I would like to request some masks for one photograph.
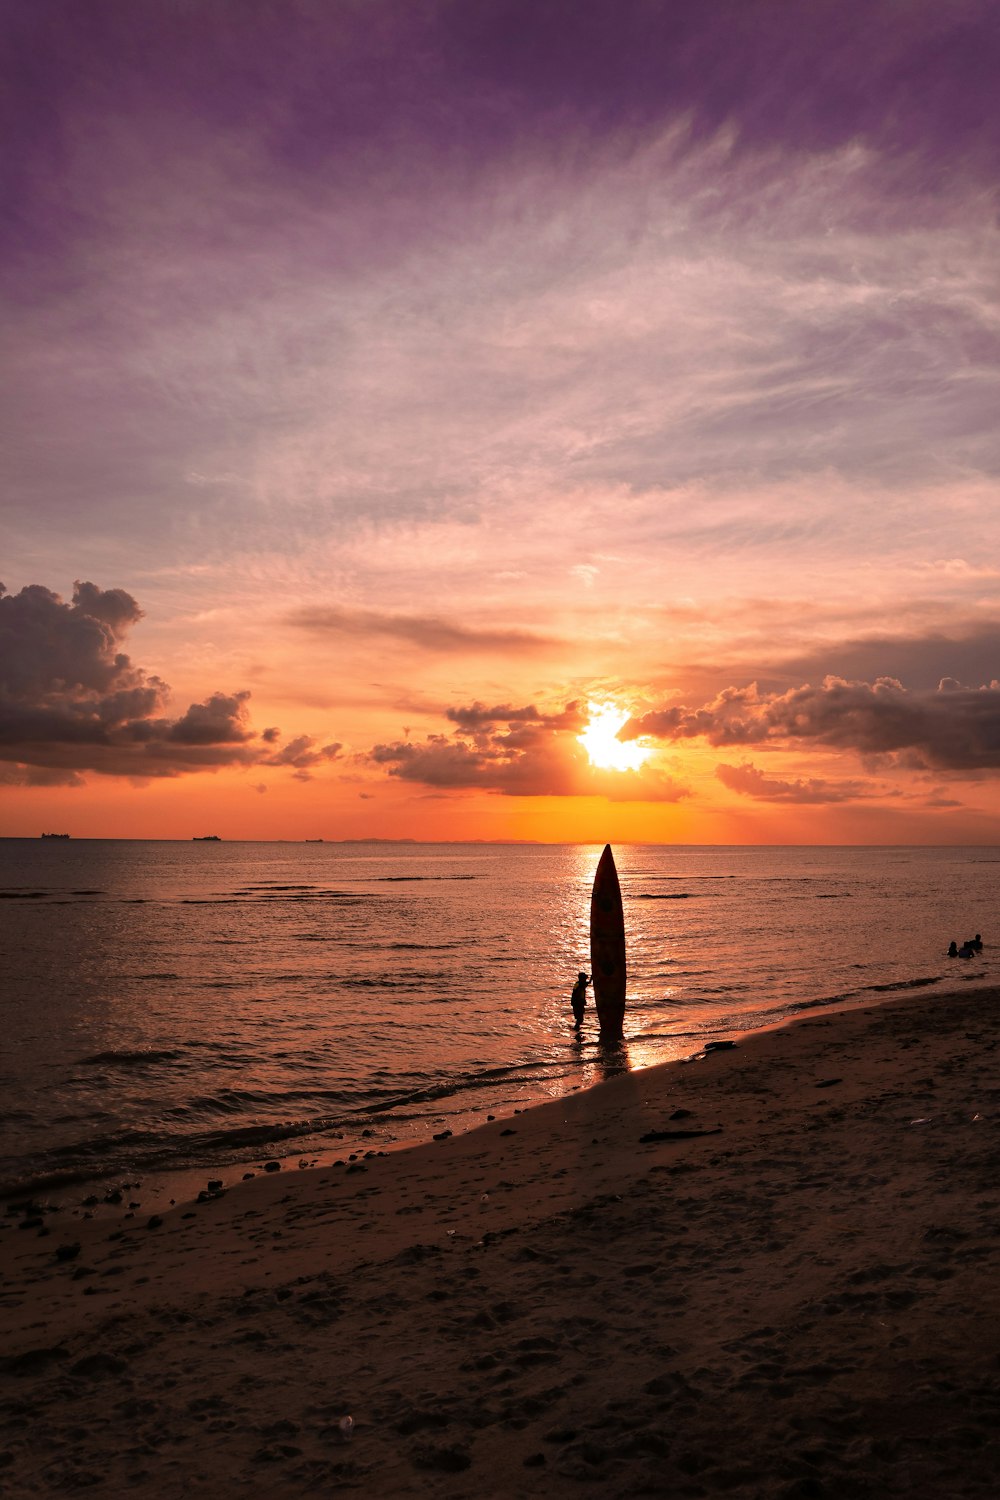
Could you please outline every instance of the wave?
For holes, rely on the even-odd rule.
[[[875,993],[886,993],[901,990],[920,988],[940,982],[940,976],[936,975],[915,978],[887,983],[870,985],[866,988]]]
[[[79,1065],[84,1066],[108,1065],[125,1067],[136,1066],[141,1067],[161,1062],[174,1060],[184,1055],[180,1049],[111,1049],[79,1059]]]
[[[390,1113],[400,1122],[426,1118],[425,1111],[396,1115],[397,1110],[427,1100],[437,1101],[472,1088],[486,1086],[495,1080],[473,1077],[442,1082],[440,1086],[399,1093],[379,1104],[371,1101],[334,1112],[213,1129],[178,1132],[121,1130],[52,1149],[31,1163],[17,1163],[23,1169],[0,1177],[0,1200],[86,1182],[93,1183],[166,1172],[251,1160],[263,1149],[299,1140],[359,1133],[369,1118],[385,1123]],[[512,1073],[508,1081],[514,1084],[531,1082]]]
[[[827,1008],[847,1003],[870,992],[863,988],[843,991],[836,994],[803,1001],[793,1001],[786,1004],[783,1009],[790,1017],[809,1010]]]
[[[378,898],[351,892],[318,889],[311,891],[259,891],[240,897],[240,901],[246,904],[261,902],[277,903],[282,902],[290,904],[295,903],[307,904],[324,902],[335,903],[340,906],[369,905]]]
[[[310,883],[283,884],[271,883],[257,885],[253,885],[237,890],[235,894],[242,895],[251,895],[261,893],[270,894],[274,892],[303,891],[315,891],[322,888]]]
[[[458,942],[426,943],[413,942],[391,942],[380,946],[379,951],[453,951],[469,947],[468,943]],[[355,946],[371,949],[372,944],[359,944]]]
[[[93,1168],[73,1167],[66,1168],[41,1169],[7,1177],[0,1177],[0,1201],[30,1197],[57,1189],[94,1181]]]
[[[342,978],[337,981],[339,987],[350,990],[359,989],[391,990],[395,989],[410,990],[425,984],[443,984],[446,978],[443,972],[431,974],[412,972],[401,975],[351,976]],[[434,1003],[435,996],[425,996],[426,1003]]]
[[[219,906],[235,904],[245,904],[241,899],[230,897],[210,897],[206,898],[182,897],[179,904],[197,906]]]
[[[547,1059],[533,1062],[528,1061],[447,1077],[405,1092],[394,1092],[392,1096],[358,1106],[352,1113],[370,1115],[376,1115],[417,1103],[436,1101],[462,1093],[505,1084],[534,1084],[543,1076],[551,1076],[562,1065]]]
[[[385,1067],[368,1072],[363,1082],[345,1080],[337,1091],[303,1087],[286,1090],[225,1089],[194,1097],[171,1112],[174,1128],[115,1128],[39,1153],[8,1159],[0,1173],[0,1197],[42,1192],[85,1182],[101,1183],[161,1173],[249,1162],[267,1148],[313,1149],[322,1137],[327,1148],[342,1136],[357,1137],[368,1122],[383,1129],[412,1128],[411,1122],[430,1122],[441,1112],[454,1115],[490,1089],[503,1098],[544,1099],[552,1089],[578,1077],[579,1053],[554,1043],[551,1055],[445,1073],[401,1078]],[[694,1024],[684,1016],[685,1004],[703,1006],[703,999],[670,997],[635,1002],[635,1019],[640,1025],[643,1009],[650,1020],[631,1040],[679,1045],[735,1030],[750,1030],[805,1011],[836,1005],[871,992],[864,988],[793,1003],[751,1006],[746,998],[742,1009],[727,1015],[702,1016]],[[186,1056],[183,1049],[113,1049],[84,1058],[85,1063],[137,1068]],[[876,992],[913,989],[937,983],[937,977],[917,976],[904,981],[870,986]],[[274,1118],[260,1120],[259,1114],[274,1113]],[[669,1014],[652,1014],[662,1006]]]
[[[643,893],[637,893],[630,899],[656,901],[679,900],[691,899],[702,893],[683,892],[658,894],[642,892]]]
[[[252,1160],[260,1150],[284,1143],[358,1134],[369,1119],[384,1126],[429,1119],[445,1100],[490,1089],[520,1089],[537,1094],[539,1083],[555,1081],[565,1073],[566,1060],[529,1060],[449,1074],[401,1078],[384,1069],[370,1074],[363,1084],[346,1080],[337,1091],[303,1087],[286,1090],[225,1090],[196,1096],[167,1110],[162,1127],[113,1126],[36,1154],[27,1151],[19,1160],[8,1158],[0,1172],[0,1197],[37,1192],[80,1182],[98,1182]],[[114,1049],[84,1058],[85,1063],[133,1067],[186,1055],[178,1049]],[[113,1119],[106,1116],[76,1116],[80,1124]],[[212,1123],[211,1116],[232,1117],[232,1123]],[[270,1112],[272,1119],[252,1118]]]
[[[70,1124],[92,1124],[111,1120],[115,1118],[114,1114],[102,1109],[81,1112],[69,1112],[53,1116],[52,1123],[57,1125]]]
[[[97,1182],[180,1170],[248,1159],[272,1144],[333,1132],[344,1120],[339,1117],[321,1117],[290,1121],[266,1122],[224,1130],[202,1131],[182,1134],[123,1131],[52,1149],[29,1165],[18,1163],[21,1170],[0,1177],[0,1199],[86,1182]]]

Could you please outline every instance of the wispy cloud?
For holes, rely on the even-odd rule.
[[[433,616],[400,615],[370,610],[312,606],[294,611],[287,616],[288,623],[298,628],[326,635],[368,638],[386,636],[429,651],[446,653],[501,652],[532,653],[551,645],[552,641],[539,634],[517,629],[478,629]]]
[[[855,800],[876,795],[876,788],[868,782],[846,780],[835,782],[813,777],[788,780],[766,774],[748,762],[736,766],[723,763],[716,766],[716,777],[730,790],[760,801],[802,805],[826,805]]]

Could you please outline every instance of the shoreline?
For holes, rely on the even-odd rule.
[[[353,1133],[347,1131],[313,1151],[263,1152],[251,1159],[140,1173],[135,1183],[120,1182],[121,1174],[74,1178],[52,1185],[51,1197],[45,1187],[4,1192],[0,1197],[0,1231],[21,1202],[58,1222],[118,1221],[120,1228],[150,1212],[187,1209],[204,1200],[208,1171],[221,1196],[248,1189],[250,1183],[280,1171],[285,1182],[293,1175],[344,1169],[357,1160],[368,1161],[417,1151],[445,1138],[462,1138],[490,1124],[509,1125],[514,1116],[521,1117],[564,1104],[575,1097],[598,1092],[623,1079],[645,1080],[704,1060],[707,1052],[740,1048],[753,1041],[826,1018],[913,1004],[959,1002],[977,994],[993,994],[995,986],[987,984],[969,992],[953,991],[914,999],[913,994],[803,1002],[800,1010],[747,1030],[723,1027],[706,1034],[706,1040],[694,1051],[635,1068],[615,1061],[603,1077],[547,1096],[534,1095],[461,1111],[453,1116],[414,1116],[409,1123],[420,1128],[404,1137],[378,1131],[378,1120],[367,1120]],[[62,1187],[90,1194],[116,1184],[122,1189],[122,1202],[75,1203],[56,1200],[55,1195]],[[125,1200],[129,1188],[142,1190],[144,1198],[130,1210]],[[591,1068],[601,1066],[600,1049],[590,1061]],[[623,1043],[609,1043],[608,1053],[617,1054]]]
[[[693,1052],[679,1051],[659,1061],[634,1067],[620,1056],[621,1043],[604,1048],[591,1037],[586,1042],[591,1051],[577,1058],[582,1073],[589,1075],[557,1092],[538,1091],[528,1080],[510,1081],[494,1101],[481,1105],[463,1104],[455,1109],[381,1121],[378,1109],[361,1115],[354,1130],[347,1124],[324,1133],[294,1137],[300,1144],[296,1150],[284,1150],[281,1138],[242,1158],[170,1167],[133,1167],[90,1174],[80,1169],[53,1170],[17,1183],[0,1184],[0,1220],[21,1202],[44,1214],[65,1214],[84,1219],[135,1216],[127,1207],[131,1197],[134,1212],[156,1212],[195,1201],[211,1182],[220,1183],[227,1192],[268,1169],[267,1163],[278,1162],[282,1171],[314,1170],[337,1165],[340,1158],[392,1153],[417,1147],[442,1130],[461,1135],[495,1118],[534,1109],[581,1091],[597,1088],[619,1074],[686,1064],[713,1040],[730,1038],[740,1042],[794,1025],[813,1015],[830,1015],[893,1004],[912,997],[914,991],[931,990],[926,998],[940,1003],[960,991],[938,990],[943,981],[914,980],[855,995],[805,1000],[750,1028],[714,1024],[678,1034],[669,1040],[693,1044]],[[967,976],[978,990],[994,987],[979,974]],[[626,1036],[623,1047],[643,1046],[643,1038]],[[442,1096],[442,1107],[462,1093]]]
[[[1,1301],[8,1332],[0,1376],[0,1471],[12,1497],[86,1484],[96,1496],[129,1490],[170,1500],[203,1483],[267,1497],[319,1493],[346,1486],[381,1495],[570,1495],[587,1479],[603,1494],[883,1497],[995,1496],[1000,1466],[1000,1372],[991,1310],[1000,1260],[997,1050],[1000,992],[989,988],[808,1015],[687,1063],[660,1063],[461,1133],[345,1166],[261,1175],[219,1198],[118,1224],[54,1217],[30,1230],[6,1222],[0,1235]]]

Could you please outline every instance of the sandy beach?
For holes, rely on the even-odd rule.
[[[624,1075],[588,1091],[409,1149],[306,1172],[262,1172],[228,1192],[153,1215],[84,1220],[27,1206],[4,1216],[0,1233],[0,1490],[13,1497],[74,1491],[178,1497],[196,1490],[278,1497],[354,1490],[364,1495],[519,1496],[580,1494],[773,1497],[991,1497],[1000,1492],[1000,1363],[996,1311],[1000,1245],[998,992],[980,989],[809,1018],[685,1062]]]

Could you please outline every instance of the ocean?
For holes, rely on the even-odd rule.
[[[184,842],[0,839],[0,1192],[6,1197],[167,1174],[258,1168],[267,1157],[313,1161],[405,1143],[589,1085],[615,1072],[694,1055],[708,1040],[732,1037],[814,1008],[875,1003],[902,992],[920,991],[932,1005],[936,991],[993,982],[999,850],[987,848],[883,848],[616,846],[628,940],[629,996],[624,1045],[601,1049],[591,1007],[580,1039],[572,1033],[569,993],[579,968],[588,968],[589,893],[601,847],[485,844]],[[973,960],[948,959],[947,944],[980,931],[986,946]]]

